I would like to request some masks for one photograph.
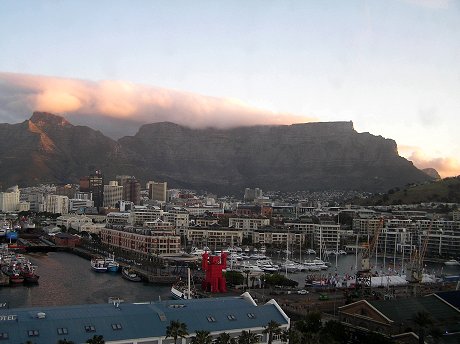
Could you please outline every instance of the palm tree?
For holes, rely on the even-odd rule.
[[[425,331],[425,327],[432,324],[434,322],[433,321],[429,313],[423,311],[419,311],[414,315],[412,319],[414,323],[418,326],[418,330],[419,344],[423,344],[424,343]]]
[[[173,338],[174,339],[174,343],[177,344],[177,340],[180,336],[180,338],[185,338],[188,334],[187,329],[187,325],[177,320],[172,320],[166,329],[166,335],[165,339],[169,337]]]
[[[258,343],[259,340],[257,335],[249,330],[250,331],[247,331],[243,330],[241,334],[238,338],[238,344],[254,344]]]
[[[216,339],[216,344],[236,344],[236,342],[235,338],[231,337],[229,333],[223,332],[224,333],[220,333],[219,335]]]
[[[94,335],[94,336],[86,341],[87,344],[105,344],[105,341],[102,335]]]
[[[282,333],[282,331],[280,327],[280,324],[275,321],[271,320],[267,325],[263,331],[263,333],[269,334],[268,335],[268,344],[272,344],[274,335],[278,335]]]
[[[212,338],[209,331],[196,331],[196,335],[192,338],[191,343],[192,344],[211,344],[212,342]]]

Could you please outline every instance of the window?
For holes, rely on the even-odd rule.
[[[58,328],[57,331],[58,335],[64,335],[68,334],[68,329],[66,328]]]
[[[7,332],[2,332],[4,333],[0,333],[0,340],[9,339],[9,336]]]
[[[216,322],[216,319],[212,316],[208,316],[207,318],[208,322]]]
[[[252,313],[247,313],[248,318],[253,319],[257,317]]]
[[[96,330],[94,326],[92,325],[86,325],[85,327],[85,331],[88,332],[95,332]]]
[[[236,320],[236,319],[235,315],[231,314],[229,315],[227,315],[228,320],[233,321],[231,320]]]
[[[113,324],[111,325],[113,330],[115,331],[116,330],[120,330],[122,329],[122,325],[119,323],[115,323],[117,324]]]
[[[28,330],[28,336],[30,337],[34,337],[39,336],[39,331],[37,330]]]

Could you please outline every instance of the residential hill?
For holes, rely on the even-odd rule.
[[[385,205],[408,204],[414,204],[435,202],[460,203],[460,176],[456,176],[417,185],[408,185],[402,188],[392,188],[387,193],[375,196],[361,201],[362,205]]]
[[[201,129],[192,129],[168,122],[143,125],[136,135],[122,138],[117,142],[88,127],[73,125],[61,117],[47,113],[35,113],[29,120],[19,124],[0,124],[0,177],[5,187],[14,184],[27,185],[42,182],[76,182],[80,177],[100,168],[108,180],[118,174],[134,175],[143,182],[149,180],[166,180],[171,187],[185,187],[220,192],[240,192],[246,187],[259,187],[264,189],[285,191],[306,190],[348,190],[383,191],[398,186],[431,180],[427,174],[414,167],[412,163],[398,155],[396,142],[366,133],[356,133],[351,122],[312,123],[290,125],[242,127],[224,130],[211,128]]]

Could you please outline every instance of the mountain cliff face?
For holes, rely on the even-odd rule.
[[[172,187],[185,187],[223,192],[241,191],[246,187],[260,187],[264,189],[292,191],[297,190],[323,190],[334,189],[382,191],[411,182],[420,182],[431,178],[413,166],[411,162],[397,155],[396,142],[366,133],[356,133],[351,122],[312,123],[283,126],[265,126],[243,127],[225,130],[213,129],[191,129],[167,122],[143,125],[135,136],[124,137],[117,142],[106,137],[99,132],[83,126],[73,126],[61,117],[45,113],[34,113],[30,120],[14,125],[0,124],[0,177],[5,186],[17,183],[24,185],[42,182],[74,182],[96,169],[101,169],[107,178],[112,178],[117,174],[131,174],[142,181],[153,180],[167,180]]]

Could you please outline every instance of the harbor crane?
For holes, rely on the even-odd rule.
[[[357,271],[356,278],[356,288],[371,288],[371,280],[372,276],[370,262],[376,247],[381,232],[383,227],[384,221],[382,217],[374,231],[371,241],[366,245],[362,253],[360,269]]]
[[[414,294],[415,290],[417,284],[421,283],[423,278],[423,273],[424,263],[423,263],[426,252],[429,239],[429,235],[431,231],[433,223],[432,219],[427,231],[425,233],[425,237],[422,243],[419,248],[416,247],[412,252],[412,256],[409,265],[407,269],[406,279],[410,284],[414,285]]]

